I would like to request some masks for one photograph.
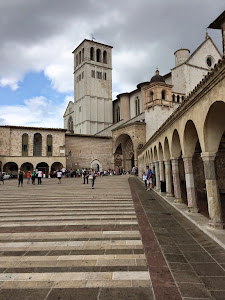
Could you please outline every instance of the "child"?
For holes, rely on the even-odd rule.
[[[145,172],[143,174],[143,180],[145,184],[146,190],[148,190],[147,185],[147,176]]]

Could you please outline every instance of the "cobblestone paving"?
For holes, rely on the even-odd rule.
[[[148,270],[127,176],[105,177],[96,179],[95,190],[91,190],[91,185],[82,185],[82,179],[63,179],[60,186],[55,178],[43,180],[43,184],[33,186],[25,182],[23,187],[18,188],[15,180],[7,181],[0,188],[0,300],[7,299],[11,300],[20,299],[76,299],[80,300],[105,299],[154,299],[152,285]]]
[[[144,211],[144,217],[146,217],[153,231],[159,245],[161,252],[151,246],[155,239],[149,235],[150,239],[148,241],[150,246],[146,245],[145,240],[145,230],[140,226],[144,246],[154,290],[157,296],[157,286],[160,286],[161,290],[170,291],[165,289],[165,283],[168,283],[167,286],[173,289],[173,284],[170,277],[165,276],[167,269],[164,264],[165,260],[183,299],[212,299],[225,300],[225,250],[186,219],[177,211],[155,193],[145,191],[142,183],[137,179],[130,179],[134,197],[138,198]],[[154,284],[154,272],[162,275],[162,284],[158,279],[158,283]],[[156,271],[151,267],[155,258],[155,265],[159,267]],[[162,252],[164,260],[160,257]],[[165,293],[163,298],[167,299]]]

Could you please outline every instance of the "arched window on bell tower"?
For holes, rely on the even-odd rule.
[[[97,62],[101,62],[101,51],[102,50],[98,49],[96,51],[96,60]]]
[[[90,60],[94,61],[94,49],[92,46],[90,49]]]

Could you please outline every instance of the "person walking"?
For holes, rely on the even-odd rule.
[[[18,188],[19,186],[23,187],[23,173],[21,170],[18,175]]]
[[[143,174],[142,180],[143,178],[144,184],[145,182],[146,192],[148,190],[147,183],[147,176],[145,172]]]
[[[89,173],[87,169],[85,169],[83,174],[84,176],[83,177],[84,181],[83,183],[84,185],[86,180],[88,185],[88,181]]]
[[[42,172],[40,169],[38,172],[38,185],[41,184],[42,184],[42,179],[41,181],[42,177]]]
[[[61,184],[62,172],[63,171],[58,170],[57,175],[58,180],[58,184]]]
[[[150,168],[149,167],[148,165],[147,167],[147,181],[148,189],[146,190],[150,191],[152,182],[152,172]]]
[[[29,184],[30,183],[31,173],[29,170],[27,173],[27,184]]]
[[[3,172],[0,172],[0,182],[1,180],[4,186],[4,176]]]
[[[96,175],[93,169],[92,169],[89,174],[89,179],[91,179],[92,185],[92,189],[94,189],[94,185],[96,177]]]
[[[32,175],[31,173],[32,184],[35,185],[35,179],[36,173],[33,169]]]

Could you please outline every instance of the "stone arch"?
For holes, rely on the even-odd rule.
[[[204,133],[205,147],[205,152],[217,152],[218,150],[221,139],[225,130],[225,103],[222,101],[215,101],[211,106],[208,111],[204,124],[204,130],[203,128]]]
[[[45,162],[41,162],[36,165],[36,169],[41,170],[39,171],[43,171],[43,174],[46,176],[44,177],[48,177],[49,173],[48,175],[49,171],[49,165]]]
[[[103,170],[103,168],[101,162],[98,160],[96,159],[92,161],[91,164],[91,169],[95,169],[93,170],[98,171],[102,172]]]
[[[170,153],[169,144],[168,139],[169,138],[165,137],[164,144],[164,158],[165,160],[169,160],[171,156]]]
[[[158,159],[161,161],[163,161],[163,150],[161,142],[159,142],[158,153]]]
[[[20,170],[24,172],[26,175],[28,171],[32,172],[34,168],[33,164],[29,162],[26,162],[22,164],[20,168]]]
[[[154,161],[158,161],[158,155],[157,148],[155,145],[154,150]]]
[[[129,134],[125,133],[124,133],[120,135],[119,135],[116,140],[114,144],[114,164],[115,168],[120,167],[121,167],[127,171],[132,169],[134,166],[134,146],[133,141]],[[121,166],[118,166],[116,163],[116,156],[119,155],[120,155],[121,161]]]
[[[193,121],[192,120],[188,120],[186,123],[183,136],[183,152],[184,156],[188,156],[192,157],[195,151],[196,145],[199,140],[199,144],[200,143],[199,138],[196,127]]]
[[[153,152],[152,147],[150,152],[151,158],[150,162],[151,161],[152,163],[154,159],[153,155]]]
[[[182,150],[181,146],[180,139],[177,129],[175,129],[173,133],[171,145],[171,151],[172,157],[179,158],[181,156]]]
[[[61,170],[63,168],[63,164],[60,162],[54,162],[51,166],[51,173],[52,171]]]
[[[13,162],[8,162],[6,163],[5,163],[3,167],[3,171],[6,172],[11,175],[11,173],[14,177],[15,176],[18,174],[18,167],[17,163]]]

